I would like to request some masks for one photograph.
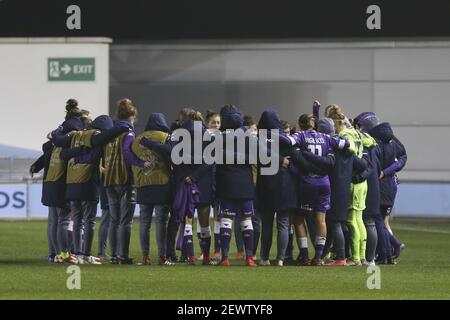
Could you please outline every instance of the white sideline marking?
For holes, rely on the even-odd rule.
[[[450,230],[441,230],[433,229],[417,228],[413,227],[397,226],[392,226],[394,227],[393,230],[395,234],[395,230],[411,231],[420,232],[436,233],[441,234],[450,234]]]

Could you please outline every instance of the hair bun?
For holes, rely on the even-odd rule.
[[[137,114],[137,110],[133,105],[131,100],[127,98],[124,98],[118,101],[117,115],[118,119],[119,119],[123,120],[128,118],[131,116],[136,116]]]
[[[74,109],[78,107],[78,101],[76,99],[70,98],[72,99],[67,100],[66,105],[66,111],[69,112]]]

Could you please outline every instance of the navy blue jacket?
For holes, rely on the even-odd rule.
[[[394,178],[395,173],[401,170],[405,166],[407,159],[406,151],[403,145],[394,135],[391,127],[389,123],[384,122],[374,127],[369,133],[376,139],[379,146],[380,152],[379,160],[381,169],[384,173],[384,177],[380,181],[380,205],[387,206],[393,206],[395,201],[396,191],[396,182]]]
[[[172,198],[177,193],[183,182],[186,177],[191,177],[199,191],[199,206],[211,205],[214,201],[213,186],[214,180],[212,176],[212,166],[204,163],[200,164],[194,164],[194,149],[192,148],[191,153],[187,155],[190,159],[191,164],[181,163],[183,164],[173,164],[173,179]],[[164,144],[146,139],[142,139],[141,144],[155,151],[164,153],[170,157],[171,151],[180,141],[169,140]],[[191,135],[191,146],[194,146],[194,121],[191,121],[184,122],[181,128],[188,130]],[[203,142],[202,153],[207,144]],[[203,125],[202,132],[206,131],[206,129]]]
[[[380,214],[380,185],[379,176],[381,172],[381,168],[379,159],[380,155],[380,150],[378,144],[374,147],[370,148],[364,148],[364,155],[367,156],[368,162],[368,168],[361,173],[353,177],[353,182],[358,183],[366,180],[368,187],[366,198],[366,208],[363,212],[364,216],[376,216]]]
[[[243,114],[237,110],[232,110],[230,111],[221,111],[221,127],[223,143],[223,148],[224,164],[217,164],[216,169],[216,189],[218,200],[250,200],[254,199],[255,193],[255,187],[253,183],[253,177],[252,166],[249,162],[248,146],[250,145],[250,139],[254,139],[257,141],[257,136],[245,136],[245,143],[246,147],[245,154],[238,155],[237,148],[238,137],[233,137],[234,145],[234,149],[229,147],[230,150],[227,150],[227,135],[235,135],[230,130],[242,129],[244,132],[243,121]],[[233,158],[236,159],[241,155],[245,160],[245,164],[226,164],[225,161],[227,157],[227,151],[234,152]]]
[[[297,188],[297,178],[295,171],[285,168],[281,164],[284,157],[291,156],[293,151],[294,146],[287,144],[280,144],[279,149],[279,154],[280,166],[278,172],[274,175],[259,175],[257,182],[257,207],[266,210],[276,211],[281,210],[293,209],[298,207]],[[258,124],[258,129],[265,129],[269,130],[276,128],[281,136],[283,129],[278,115],[274,111],[268,110],[263,112]],[[270,140],[270,130],[267,137]]]
[[[171,201],[171,188],[172,180],[168,184],[162,185],[151,185],[137,188],[137,204],[169,204]],[[152,113],[150,115],[145,128],[145,131],[160,131],[170,133],[170,129],[167,123],[165,116],[161,113]],[[160,152],[165,158],[166,156],[168,162],[170,162],[170,155],[164,152]],[[142,141],[142,145],[146,146],[146,141]]]

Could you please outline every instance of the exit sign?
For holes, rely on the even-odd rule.
[[[95,81],[95,58],[48,58],[48,81]]]

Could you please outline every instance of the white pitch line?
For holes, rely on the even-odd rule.
[[[450,234],[450,230],[439,230],[435,229],[417,228],[413,227],[397,226],[393,225],[393,231],[398,230],[408,231],[423,232],[433,233],[442,234]]]

